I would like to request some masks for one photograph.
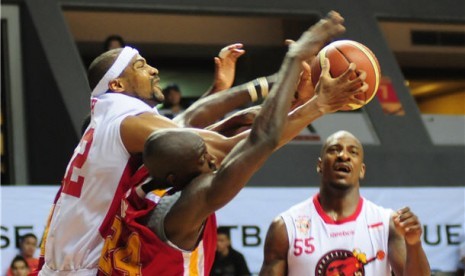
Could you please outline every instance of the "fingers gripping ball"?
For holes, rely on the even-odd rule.
[[[350,63],[356,63],[356,68],[366,72],[367,76],[365,81],[369,87],[365,93],[355,95],[359,99],[364,100],[366,104],[372,100],[377,92],[381,76],[380,67],[377,58],[369,48],[358,42],[350,40],[340,40],[331,43],[322,49],[319,53],[316,58],[313,59],[311,64],[312,80],[313,85],[316,86],[321,73],[321,66],[323,63],[326,56],[330,62],[330,73],[333,78],[340,76],[342,73],[346,71]],[[354,110],[362,107],[363,105],[350,104],[342,110]],[[353,78],[357,77],[354,74]]]

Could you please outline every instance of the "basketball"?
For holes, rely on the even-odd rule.
[[[317,57],[312,60],[311,65],[311,75],[314,88],[319,80],[322,65],[326,56],[329,60],[330,64],[330,73],[333,78],[340,76],[344,72],[346,71],[350,63],[356,63],[356,68],[365,71],[367,75],[365,82],[368,84],[369,88],[365,93],[356,95],[357,99],[365,100],[365,105],[372,100],[377,92],[381,76],[380,67],[377,58],[369,48],[358,42],[350,40],[339,40],[331,43],[326,46],[318,53]],[[362,107],[363,105],[350,104],[341,110],[354,110]],[[355,74],[351,79],[356,78]]]

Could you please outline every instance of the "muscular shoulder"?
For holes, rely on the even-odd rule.
[[[271,254],[275,255],[275,258],[283,259],[287,258],[287,253],[289,248],[288,235],[285,222],[281,216],[277,216],[272,222],[268,230],[265,242],[265,251],[273,252]]]

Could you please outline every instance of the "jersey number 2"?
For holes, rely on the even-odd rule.
[[[73,158],[70,163],[67,169],[65,176],[63,180],[63,188],[62,192],[69,195],[79,198],[81,194],[82,188],[84,181],[84,177],[80,174],[80,170],[83,166],[88,156],[89,152],[93,139],[94,129],[90,128],[84,135],[80,142],[79,147],[75,152]]]

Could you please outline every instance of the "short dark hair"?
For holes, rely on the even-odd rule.
[[[20,261],[24,262],[27,268],[29,268],[29,266],[26,260],[23,256],[19,255],[17,255],[12,261],[10,265],[10,268],[13,269],[15,263],[19,261]]]
[[[173,83],[168,85],[163,89],[163,94],[166,96],[169,92],[174,90],[180,92],[181,92],[181,91],[178,85]]]
[[[38,240],[37,236],[35,234],[31,233],[27,233],[27,234],[21,236],[20,241],[20,242],[24,242],[25,239],[31,237],[37,240]]]
[[[126,45],[124,40],[123,39],[120,35],[111,35],[107,37],[104,42],[104,51],[108,51],[111,41],[118,41],[121,45],[123,48]]]
[[[120,53],[122,52],[123,48],[117,48],[108,51],[102,54],[95,58],[89,67],[88,72],[88,80],[91,90],[93,90],[106,73],[111,67],[116,60]]]
[[[229,240],[230,238],[230,227],[222,226],[221,226],[217,228],[217,234],[223,234],[227,236]]]

